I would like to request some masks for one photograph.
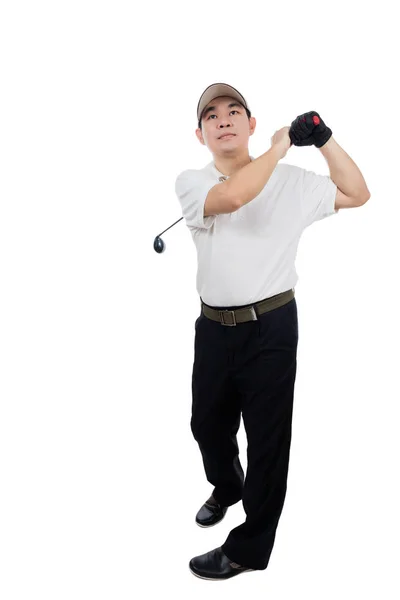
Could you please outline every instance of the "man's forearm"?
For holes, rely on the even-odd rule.
[[[276,145],[272,145],[269,150],[237,171],[224,183],[229,191],[230,196],[234,199],[234,203],[238,209],[253,200],[264,188],[282,156],[282,150]]]
[[[365,181],[361,172],[357,166],[347,153],[343,150],[332,136],[319,150],[320,150],[327,162],[330,172],[330,177],[337,187],[346,195],[363,202],[369,199],[370,194]]]

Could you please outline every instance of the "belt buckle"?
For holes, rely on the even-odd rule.
[[[221,324],[227,326],[236,326],[235,312],[233,309],[232,311],[226,310],[224,311],[220,310],[218,311],[219,315]],[[226,323],[224,320],[223,314],[224,315],[227,313],[231,313],[233,318],[233,323]]]

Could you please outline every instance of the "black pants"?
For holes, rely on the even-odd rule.
[[[226,326],[209,319],[202,312],[195,323],[195,354],[192,379],[192,407],[191,430],[200,448],[207,480],[214,486],[213,495],[221,505],[230,506],[242,499],[246,521],[231,531],[222,547],[225,554],[234,562],[253,569],[267,569],[286,493],[290,446],[294,389],[297,361],[298,328],[296,299],[292,298],[287,304],[259,316],[258,320]],[[247,469],[245,478],[238,454],[239,450],[236,435],[239,429],[241,414],[247,437]],[[241,307],[211,307],[232,310]]]

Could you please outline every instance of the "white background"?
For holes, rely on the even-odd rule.
[[[1,600],[89,600],[174,597],[219,599],[224,592],[231,598],[308,599],[398,598],[399,526],[399,356],[398,277],[399,270],[398,107],[397,76],[398,32],[392,3],[380,2],[372,9],[359,2],[271,4],[251,2],[154,3],[138,6],[131,2],[18,2],[3,2],[0,15],[1,208],[0,213],[0,565]],[[299,323],[298,365],[288,490],[268,570],[242,574],[226,582],[210,582],[193,577],[188,568],[189,559],[223,544],[231,528],[243,522],[242,504],[232,506],[223,522],[209,531],[195,526],[194,515],[213,490],[204,475],[200,452],[190,430],[194,324],[201,306],[196,289],[196,251],[184,220],[163,236],[167,249],[161,256],[153,251],[153,238],[182,216],[173,185],[181,170],[203,167],[213,156],[195,137],[197,101],[204,89],[214,82],[227,82],[243,93],[258,124],[248,149],[255,158],[269,149],[271,136],[301,113],[316,109],[363,173],[372,196],[367,204],[313,224],[302,236],[296,262],[299,279],[296,289]],[[316,147],[291,148],[282,161],[329,175],[325,159]],[[246,469],[246,439],[242,425],[239,434],[242,465]]]

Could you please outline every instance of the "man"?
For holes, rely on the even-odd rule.
[[[207,479],[214,487],[212,494],[196,514],[196,524],[206,528],[220,522],[230,506],[242,499],[246,521],[232,530],[223,545],[191,560],[189,564],[192,574],[205,579],[226,579],[244,572],[267,568],[285,498],[290,449],[294,385],[296,374],[298,333],[297,310],[294,289],[298,279],[294,264],[299,240],[304,229],[316,221],[338,213],[338,209],[362,206],[371,196],[359,168],[332,137],[332,132],[315,111],[301,115],[290,125],[275,132],[269,150],[256,159],[248,151],[249,137],[255,132],[256,122],[242,94],[227,84],[218,83],[210,86],[201,95],[197,108],[198,128],[195,135],[210,151],[214,159],[203,168],[183,171],[177,178],[175,189],[196,247],[198,260],[197,287],[201,302],[201,312],[195,324],[195,353],[192,381],[192,408],[191,429],[200,449]],[[316,174],[293,165],[279,163],[293,143],[298,146],[315,144],[328,162],[330,176]],[[236,435],[242,418],[246,432],[248,465],[245,478],[240,461]]]

